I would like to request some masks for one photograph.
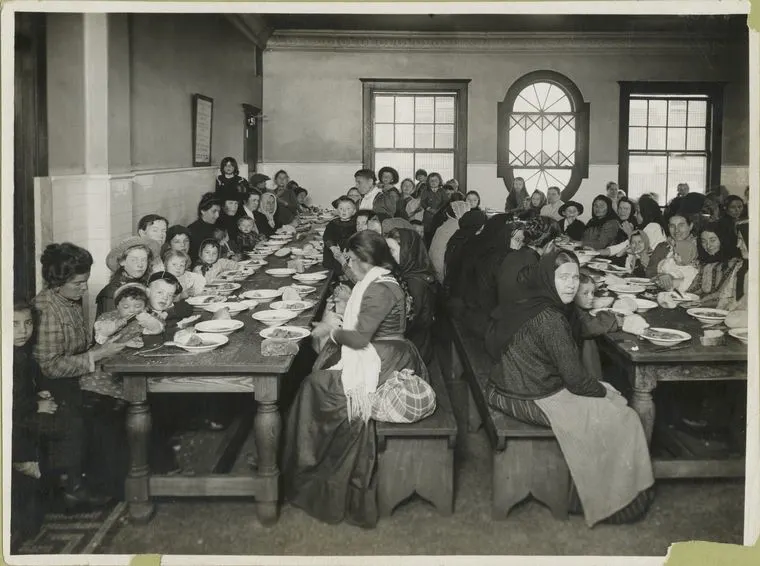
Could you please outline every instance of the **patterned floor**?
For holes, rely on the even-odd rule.
[[[36,537],[21,544],[17,554],[93,554],[106,541],[108,536],[113,534],[114,528],[125,513],[127,503],[119,502],[97,511],[70,515],[59,513],[47,513],[42,528]]]

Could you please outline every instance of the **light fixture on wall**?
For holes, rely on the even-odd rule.
[[[267,119],[267,116],[257,109],[250,105],[246,104],[242,104],[245,113],[246,121],[247,125],[251,127],[255,127],[258,121],[263,121]]]

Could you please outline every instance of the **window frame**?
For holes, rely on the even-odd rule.
[[[726,82],[703,82],[685,81],[681,82],[663,81],[618,81],[620,93],[619,112],[619,128],[618,185],[628,194],[629,162],[629,132],[631,95],[653,95],[676,96],[703,95],[708,97],[710,111],[707,116],[706,125],[707,143],[706,147],[707,159],[706,191],[720,185],[722,158],[722,140],[724,93]],[[666,150],[651,152],[645,151],[641,154],[660,153],[666,155],[670,152]],[[667,201],[668,187],[665,187],[665,200]]]
[[[470,79],[448,79],[444,80],[432,79],[378,79],[362,78],[363,104],[363,122],[362,155],[363,166],[369,169],[376,170],[374,159],[375,148],[374,143],[374,121],[375,117],[373,100],[374,94],[391,93],[398,93],[411,94],[427,92],[456,92],[455,107],[454,165],[454,177],[459,182],[460,190],[465,190],[467,186],[467,159],[468,137],[467,119],[468,113],[468,94]],[[407,148],[413,152],[417,148]]]
[[[497,103],[497,176],[502,178],[507,190],[511,192],[514,180],[514,167],[509,164],[509,145],[508,141],[509,121],[513,111],[514,104],[519,94],[529,85],[538,82],[550,82],[562,89],[570,99],[576,119],[575,140],[575,163],[571,168],[571,177],[567,185],[561,192],[561,200],[566,201],[572,199],[580,187],[582,180],[588,178],[589,164],[589,138],[590,104],[585,101],[580,90],[572,80],[559,72],[547,70],[536,70],[523,75],[513,82],[507,91],[503,100]]]

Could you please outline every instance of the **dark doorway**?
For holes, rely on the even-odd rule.
[[[247,104],[242,104],[245,115],[244,161],[248,166],[249,176],[255,172],[257,164],[259,152],[259,126],[261,118],[261,109]]]
[[[14,105],[14,295],[30,298],[36,293],[35,274],[35,227],[34,204],[34,178],[48,175],[46,91],[46,80],[45,15],[40,13],[16,13]]]

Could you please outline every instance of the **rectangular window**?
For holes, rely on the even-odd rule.
[[[722,114],[722,85],[701,86],[686,83],[681,85],[664,85],[656,83],[621,83],[621,125],[620,186],[627,189],[629,197],[636,199],[647,192],[656,194],[662,206],[675,197],[678,183],[688,183],[691,192],[705,192],[710,186],[720,184],[720,122]]]
[[[428,173],[438,172],[445,181],[451,178],[457,178],[463,187],[466,182],[466,125],[467,81],[448,82],[416,81],[397,82],[391,81],[363,80],[364,92],[364,165],[376,171],[386,165],[397,170],[401,179],[408,177],[413,178],[416,170],[425,169]]]

